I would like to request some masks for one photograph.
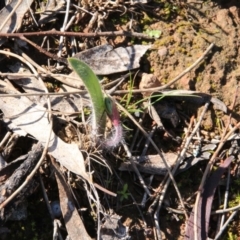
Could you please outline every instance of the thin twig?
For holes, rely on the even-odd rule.
[[[126,114],[141,131],[146,138],[148,138],[152,145],[158,153],[160,156],[165,165],[166,168],[171,179],[176,191],[183,209],[185,209],[184,206],[184,204],[180,193],[174,178],[171,172],[171,170],[167,162],[162,153],[157,146],[154,141],[150,138],[148,134],[139,124],[132,116],[122,105],[117,102],[116,101],[117,106]],[[187,212],[186,215],[187,217]]]
[[[43,195],[45,202],[46,202],[47,208],[51,217],[52,221],[54,221],[54,217],[55,219],[53,212],[53,211],[49,203],[49,199],[45,188],[44,185],[42,178],[40,173],[38,171],[38,176],[39,180]]]
[[[236,211],[240,209],[240,204],[234,207],[224,209],[216,210],[211,212],[211,215],[220,214],[228,213],[234,211]]]
[[[55,79],[61,78],[65,79],[67,78],[71,80],[79,81],[79,77],[75,77],[70,75],[59,74],[55,74],[47,71],[45,69],[44,73],[37,73],[43,78],[57,78]],[[18,78],[32,77],[36,77],[36,75],[32,73],[4,73],[0,72],[0,76],[3,77],[8,77],[9,80],[18,80]],[[22,56],[25,57],[24,52]],[[38,70],[40,70],[39,67]]]
[[[142,221],[144,225],[144,227],[147,227],[146,221],[140,208],[139,205],[135,199],[132,193],[130,192],[132,191],[129,191],[130,197],[131,197],[133,202],[133,206],[137,206],[136,207],[142,219]],[[120,183],[122,186],[123,188],[124,184],[124,183],[120,177],[117,172],[113,167],[112,170]]]
[[[62,32],[66,31],[66,27],[69,15],[70,4],[70,0],[67,0],[66,9],[64,20],[62,28],[59,30]],[[62,50],[64,37],[62,36],[60,36],[59,45],[59,49],[57,55],[59,57],[61,57]]]
[[[154,37],[150,37],[149,35],[141,33],[135,32],[123,31],[119,31],[99,32],[92,33],[72,32],[63,32],[55,30],[49,30],[51,31],[33,32],[13,33],[0,33],[0,38],[21,38],[22,36],[26,37],[35,36],[56,36],[75,37],[93,38],[98,37],[113,37],[120,36],[133,37],[149,39],[155,39]]]
[[[10,137],[11,137],[12,133],[8,131],[6,135],[4,137],[0,143],[0,150],[1,152],[4,147],[4,144],[7,142]]]
[[[223,209],[222,209],[211,211],[211,215],[223,214],[233,212],[240,210],[240,204],[234,207]],[[184,211],[183,211],[179,209],[175,209],[170,207],[166,207],[166,208],[168,211],[173,212],[179,214],[184,214]]]
[[[48,72],[48,71],[34,61],[26,54],[20,49],[18,49],[18,54],[20,55],[35,67],[38,71],[39,72],[43,72],[47,74]],[[35,76],[36,78],[36,75]]]
[[[145,208],[146,203],[147,199],[147,193],[145,192],[142,199],[141,204],[140,204],[142,208]],[[151,185],[154,177],[154,175],[151,175],[149,178],[149,185]]]
[[[224,196],[224,204],[223,209],[224,211],[227,207],[229,195],[229,191],[230,177],[231,176],[230,172],[230,170],[231,172],[230,167],[228,167],[228,172],[227,179],[226,188]],[[223,226],[225,219],[225,215],[223,214],[221,218],[220,229],[220,231]]]
[[[144,146],[144,148],[141,154],[140,158],[145,156],[149,147],[150,141],[149,139],[152,138],[157,128],[155,125],[150,132],[149,135],[149,136],[146,140]]]
[[[40,172],[38,172],[38,174],[39,180],[43,195],[44,199],[48,209],[50,215],[53,223],[54,231],[52,232],[55,232],[59,239],[59,240],[63,240],[63,238],[58,226],[57,222],[55,218],[51,207],[49,203],[49,199],[45,188],[44,185]]]
[[[214,240],[220,239],[219,238],[228,225],[232,220],[238,212],[239,211],[234,211],[230,216],[223,226],[222,227],[221,229],[215,237]]]
[[[148,196],[151,197],[151,194],[144,181],[143,178],[140,173],[137,167],[135,161],[134,163],[132,155],[127,145],[123,142],[122,144],[126,152],[132,166],[134,170],[134,171],[137,175],[139,180],[145,191]]]
[[[139,132],[140,131],[137,127],[137,130],[136,130],[131,143],[130,150],[132,152],[136,142],[138,138]],[[139,120],[139,124],[141,125],[143,121],[143,119],[146,113],[144,111],[143,115]]]
[[[9,55],[18,59],[28,66],[31,70],[33,73],[34,71],[35,77],[39,77],[38,73],[35,70],[31,64],[22,57],[14,53],[3,50],[0,50],[0,54]]]
[[[147,35],[139,33],[123,31],[111,32],[106,32],[86,33],[67,32],[61,31],[52,30],[50,31],[40,32],[36,32],[16,33],[0,33],[0,38],[19,38],[24,41],[28,43],[38,50],[43,53],[47,56],[59,62],[61,62],[67,65],[68,65],[67,59],[60,57],[60,54],[56,55],[51,53],[47,51],[30,40],[25,37],[32,36],[53,36],[55,35],[63,37],[63,36],[76,37],[80,36],[84,37],[88,37],[109,36],[127,36],[151,39],[154,39],[152,38]]]

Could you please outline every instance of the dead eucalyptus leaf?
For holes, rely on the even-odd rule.
[[[135,45],[124,48],[125,47],[121,47],[114,49],[109,43],[104,45],[98,46],[82,52],[76,54],[74,57],[83,61],[89,65],[96,75],[107,75],[127,71],[134,69],[139,68],[139,63],[140,59],[151,46],[152,45]]]
[[[7,18],[12,11],[17,5],[19,2],[19,5],[12,15],[6,23],[0,30],[0,32],[5,33],[11,33],[18,29],[21,26],[24,15],[28,10],[33,1],[34,0],[23,1],[17,0],[13,0],[10,4],[6,5],[0,12],[0,16],[1,20],[0,26],[3,24],[5,19],[7,19]],[[5,39],[1,39],[0,42],[0,46],[6,41]]]
[[[5,118],[10,118],[13,123],[18,127],[22,129],[29,134],[33,136],[38,140],[44,145],[47,135],[50,130],[50,126],[48,118],[48,114],[45,108],[34,103],[25,97],[20,97],[16,98],[10,97],[0,97],[0,105]],[[65,167],[70,171],[83,177],[89,181],[89,178],[85,170],[84,159],[81,152],[78,148],[76,144],[68,144],[64,142],[59,138],[52,132],[51,139],[48,150],[51,155],[55,158]]]
[[[63,113],[72,113],[77,112],[82,108],[83,104],[84,106],[89,105],[89,104],[84,97],[84,100],[83,97],[79,94],[72,94],[68,96],[50,96],[51,105],[52,109]],[[39,80],[35,77],[26,77],[20,78],[20,77],[16,80],[10,80],[13,82],[18,86],[22,88],[27,93],[40,93],[45,91],[43,86]],[[8,66],[8,67],[12,72],[17,73],[31,73],[31,71],[21,63],[18,62]],[[28,98],[34,103],[44,106],[45,105],[47,100],[47,96],[29,96]],[[65,92],[76,91],[76,89],[68,86],[64,84],[63,83],[60,87],[59,92]]]
[[[158,94],[163,94],[163,96],[172,98],[173,99],[180,101],[188,101],[195,104],[200,105],[205,103],[208,101],[209,101],[213,104],[215,108],[222,111],[226,113],[227,112],[227,108],[225,104],[220,100],[216,98],[211,96],[210,94],[199,92],[200,91],[183,90],[179,89],[181,90],[164,90],[160,93]]]
[[[57,0],[59,1],[52,0],[48,0],[45,7],[43,7],[45,12],[41,13],[40,18],[38,21],[38,23],[39,25],[51,22],[56,21],[57,18],[55,17],[59,12],[60,10],[64,10],[65,1],[63,0]],[[44,3],[45,2],[41,2],[43,6]]]
[[[59,193],[59,197],[61,209],[66,228],[69,236],[71,240],[75,240],[82,239],[91,240],[90,236],[88,234],[75,206],[73,198],[69,188],[60,172],[56,167],[57,166],[53,165],[56,169],[55,174],[57,182]]]
[[[222,175],[224,172],[228,167],[234,158],[233,156],[229,156],[223,163],[221,163],[218,169],[207,179],[203,189],[199,200],[197,210],[198,208],[197,217],[197,234],[198,238],[196,239],[208,239],[209,222],[212,204],[215,191],[218,185]],[[190,217],[186,226],[185,240],[192,239],[194,239],[194,215],[194,211],[192,211]]]

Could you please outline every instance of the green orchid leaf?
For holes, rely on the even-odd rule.
[[[101,86],[97,77],[90,67],[85,63],[75,58],[68,58],[68,61],[70,65],[77,74],[82,80],[90,96],[92,104],[93,110],[92,128],[94,135],[97,134],[103,134],[104,130],[105,130],[106,118],[106,109],[105,104],[104,95],[102,91]]]

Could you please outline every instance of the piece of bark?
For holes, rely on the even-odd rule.
[[[5,183],[0,186],[0,204],[1,204],[20,186],[31,172],[36,165],[42,153],[43,149],[42,145],[39,143],[35,145],[34,145],[32,149],[28,154],[27,158],[13,173],[6,181]],[[23,202],[26,197],[30,195],[35,191],[37,184],[34,180],[31,180],[27,186],[5,207],[1,209],[0,214],[0,220],[6,221],[12,215],[19,205]]]
[[[140,172],[151,174],[164,175],[168,172],[164,163],[159,155],[148,155],[146,156],[139,156],[134,158],[137,167]],[[173,166],[176,160],[177,156],[177,154],[173,153],[163,153],[165,159],[169,165],[170,169]],[[130,162],[123,162],[119,168],[119,170],[124,171],[133,171],[132,167]]]

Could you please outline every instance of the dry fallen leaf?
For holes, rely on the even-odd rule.
[[[5,118],[10,118],[14,125],[20,128],[26,132],[34,137],[44,145],[45,144],[47,135],[50,130],[50,124],[48,118],[48,114],[45,108],[34,103],[25,97],[0,97],[0,105]],[[83,156],[81,152],[76,144],[68,144],[64,142],[59,138],[52,132],[51,139],[48,150],[49,153],[55,158],[65,167],[70,171],[83,177],[87,180],[90,180],[85,170],[84,160]]]
[[[0,22],[0,32],[5,33],[11,33],[13,32],[21,26],[23,17],[28,10],[33,1],[33,0],[24,1],[14,0],[9,4],[7,5],[0,11],[1,24]],[[13,10],[14,10],[14,12],[10,18],[4,24],[5,20],[6,19],[7,19]],[[5,39],[1,39],[0,42],[0,46],[6,41]],[[16,7],[17,7],[15,10],[14,9]]]
[[[83,61],[89,65],[96,75],[107,75],[127,71],[134,69],[139,68],[139,63],[140,59],[151,46],[152,45],[135,45],[124,48],[125,47],[121,47],[114,49],[109,43],[104,45],[98,46],[82,52],[76,54],[74,57]]]
[[[69,237],[73,240],[83,239],[86,240],[91,240],[90,236],[88,234],[85,229],[85,227],[82,221],[74,204],[74,200],[68,186],[65,181],[65,180],[58,170],[56,168],[55,174],[57,182],[59,193],[59,197],[61,209],[63,217]],[[57,166],[52,165],[55,167]]]

